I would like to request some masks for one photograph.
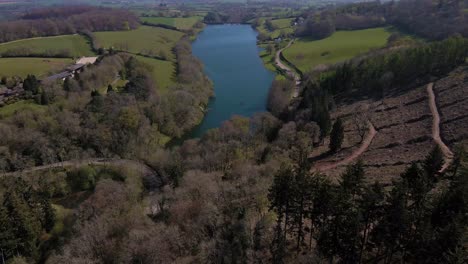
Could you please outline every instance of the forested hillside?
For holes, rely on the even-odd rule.
[[[70,7],[61,7],[46,9],[41,9],[24,15],[22,19],[0,23],[0,42],[6,42],[21,39],[37,37],[51,36],[69,34],[73,34],[86,31],[94,31],[127,30],[136,28],[139,24],[138,19],[133,13],[120,9],[116,9],[89,7],[72,6]]]
[[[319,39],[329,36],[336,30],[353,30],[367,28],[377,27],[385,25],[393,25],[405,32],[411,33],[428,39],[439,40],[449,37],[457,33],[467,37],[468,35],[468,19],[465,10],[465,5],[459,1],[425,1],[403,0],[402,1],[357,3],[343,6],[339,6],[335,9],[318,10],[313,8],[309,11],[303,13],[301,17],[305,18],[305,22],[299,26],[296,32],[297,36],[308,36]]]

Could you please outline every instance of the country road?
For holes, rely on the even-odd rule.
[[[317,165],[312,168],[315,170],[321,172],[327,171],[343,165],[347,165],[356,159],[364,153],[369,147],[377,133],[377,132],[373,124],[369,121],[368,120],[369,131],[363,141],[360,147],[356,150],[349,156],[344,159],[343,160],[332,163],[317,164]]]
[[[281,55],[284,50],[288,48],[293,44],[294,40],[291,40],[286,47],[283,48],[277,51],[275,57],[275,62],[276,66],[285,71],[286,71],[287,75],[288,75],[294,79],[295,83],[295,88],[292,97],[296,99],[299,95],[299,90],[301,82],[301,78],[300,77],[296,72],[286,65],[281,61]]]
[[[433,83],[427,84],[427,90],[429,97],[429,104],[431,112],[433,117],[432,130],[432,136],[435,143],[439,146],[443,153],[445,157],[443,166],[440,171],[441,172],[445,171],[449,167],[453,160],[453,153],[447,145],[443,141],[440,135],[440,115],[437,108],[436,100],[435,95],[433,89]]]

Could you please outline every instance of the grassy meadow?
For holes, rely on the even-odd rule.
[[[24,50],[29,52],[31,54],[43,54],[60,52],[65,50],[69,53],[70,57],[93,56],[94,54],[91,49],[90,45],[84,37],[79,35],[60,35],[62,36],[45,37],[26,39],[9,42],[0,44],[0,54],[10,51]]]
[[[283,18],[285,19],[280,19],[272,20],[273,25],[274,25],[280,29],[289,28],[292,26],[291,22],[295,20],[291,18]]]
[[[11,116],[17,112],[31,112],[40,113],[44,112],[47,108],[46,106],[39,105],[29,100],[23,100],[1,107],[0,108],[0,119],[7,118]]]
[[[137,29],[128,31],[100,32],[95,33],[98,43],[105,48],[113,47],[118,50],[123,50],[135,54],[143,54],[151,56],[160,56],[162,52],[169,60],[175,60],[174,56],[171,51],[177,41],[183,36],[182,32],[155,27],[146,26],[142,26]]]
[[[14,76],[25,77],[29,74],[33,74],[38,77],[42,77],[60,71],[69,65],[74,63],[74,61],[70,59],[54,58],[0,58],[0,76],[4,76],[9,77]]]
[[[387,39],[391,34],[387,28],[374,28],[372,29],[350,31],[337,31],[330,37],[320,40],[311,40],[306,38],[297,40],[292,46],[284,51],[283,54],[287,59],[303,71],[307,71],[312,69],[316,66],[322,64],[331,64],[346,60],[375,48],[383,47],[387,43]]]
[[[162,17],[141,17],[140,19],[144,22],[155,24],[162,24],[175,27],[182,30],[190,29],[199,21],[203,19],[203,17],[199,16],[193,16],[191,17],[182,18]]]

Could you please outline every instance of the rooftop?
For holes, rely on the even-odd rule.
[[[66,71],[64,72],[62,72],[48,77],[43,80],[43,81],[48,82],[58,80],[58,79],[62,79],[72,76],[72,74],[70,72]]]
[[[75,71],[84,67],[86,65],[84,64],[74,64],[76,65],[72,65],[66,68],[67,71]]]

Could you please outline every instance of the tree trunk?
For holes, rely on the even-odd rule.
[[[359,263],[362,263],[363,253],[365,248],[366,240],[367,242],[367,237],[368,225],[369,217],[367,216],[366,218],[364,232],[361,246],[360,251],[359,259]]]

